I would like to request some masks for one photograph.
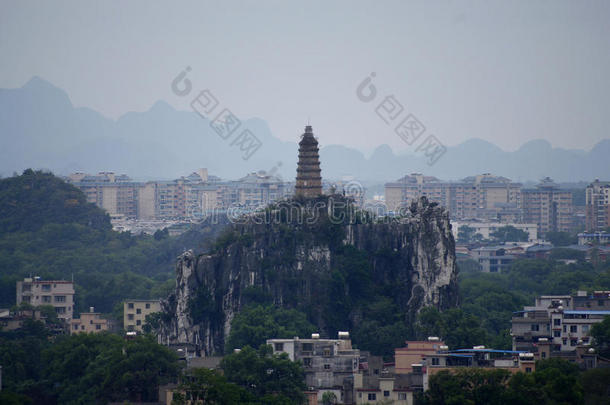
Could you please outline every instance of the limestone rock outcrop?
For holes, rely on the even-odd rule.
[[[212,252],[196,256],[190,250],[179,257],[176,266],[176,289],[162,304],[164,321],[160,331],[163,342],[196,345],[206,355],[223,352],[233,318],[253,296],[263,296],[275,305],[303,310],[322,333],[334,330],[327,313],[336,298],[336,289],[330,291],[339,268],[348,276],[340,295],[360,294],[350,279],[352,267],[365,268],[364,276],[374,286],[387,289],[387,295],[405,315],[405,323],[412,325],[419,310],[428,305],[443,310],[457,305],[457,273],[454,241],[447,211],[423,198],[412,205],[404,216],[380,221],[356,210],[341,196],[322,196],[313,200],[293,200],[267,208],[264,212],[240,219],[239,223],[232,224],[218,240]],[[352,310],[347,316],[351,325],[359,321],[359,310]],[[353,256],[361,257],[361,262],[350,262]]]

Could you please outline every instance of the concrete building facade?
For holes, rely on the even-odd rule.
[[[43,280],[38,277],[26,278],[22,281],[18,281],[16,287],[16,304],[27,303],[33,306],[50,305],[54,307],[57,314],[58,318],[68,320],[73,319],[74,305],[74,294],[75,294],[73,282],[62,280]]]
[[[552,352],[568,352],[576,350],[579,345],[590,345],[590,332],[592,325],[603,321],[604,317],[610,315],[610,291],[596,291],[589,295],[586,291],[579,291],[576,295],[550,296],[542,296],[537,298],[534,306],[525,308],[513,314],[511,333],[513,340],[513,350],[525,350],[536,352],[539,341],[548,342]]]
[[[123,308],[123,330],[128,331],[143,332],[143,327],[146,322],[146,316],[156,312],[161,312],[160,299],[153,300],[133,299],[131,300],[125,300]]]
[[[572,192],[565,190],[561,190],[551,179],[547,177],[540,182],[534,189],[526,189],[522,190],[522,197],[524,217],[524,222],[529,223],[536,223],[538,227],[538,231],[543,234],[550,232],[568,232],[572,230],[573,218],[573,201]]]
[[[610,227],[610,182],[607,181],[603,182],[596,180],[587,186],[586,191],[585,203],[586,227],[587,232],[603,231]]]
[[[70,334],[85,333],[98,333],[109,330],[109,323],[107,319],[102,318],[102,314],[94,312],[94,308],[92,306],[89,312],[85,312],[81,313],[79,318],[75,318],[70,321]]]

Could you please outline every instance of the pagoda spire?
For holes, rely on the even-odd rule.
[[[295,195],[310,198],[316,197],[322,194],[321,174],[318,143],[313,134],[312,126],[307,125],[299,143],[299,150],[297,172],[295,191]]]

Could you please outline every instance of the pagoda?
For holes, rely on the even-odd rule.
[[[308,125],[305,129],[305,133],[301,137],[299,144],[299,150],[297,172],[295,191],[295,195],[307,198],[313,198],[322,194],[321,171],[320,167],[318,143],[313,134],[312,127]]]

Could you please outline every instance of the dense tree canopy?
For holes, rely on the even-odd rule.
[[[528,241],[529,235],[528,233],[520,229],[518,229],[513,226],[508,225],[500,228],[490,234],[490,236],[494,241],[499,242],[524,242]]]
[[[141,337],[131,340],[126,340],[118,336],[106,333],[51,337],[48,331],[40,321],[26,320],[23,329],[9,332],[0,332],[0,362],[3,367],[3,386],[6,391],[18,395],[26,395],[33,403],[56,404],[106,403],[109,401],[134,400],[141,401],[155,401],[158,395],[157,388],[159,384],[175,379],[180,371],[176,356],[163,346],[159,345],[150,337]]]
[[[578,367],[566,361],[557,359],[536,362],[536,372],[529,374],[519,373],[512,375],[507,370],[497,369],[462,369],[452,373],[448,371],[442,371],[430,377],[429,384],[429,389],[422,397],[422,405],[445,404],[455,404],[486,405],[490,404],[505,405],[575,405],[584,404],[588,394],[591,400],[600,391],[597,384],[609,381],[602,376],[589,372],[581,374]],[[581,381],[589,381],[594,390],[590,393],[585,393]]]
[[[311,333],[316,332],[316,327],[307,321],[305,314],[293,309],[285,309],[270,305],[254,305],[245,308],[237,314],[232,323],[231,331],[226,343],[225,348],[227,353],[231,353],[236,348],[241,348],[247,345],[251,347],[257,347],[266,343],[266,339],[277,338],[291,338],[295,336],[305,337],[309,337]]]
[[[610,316],[606,316],[602,322],[594,325],[591,330],[591,336],[593,337],[594,341],[595,348],[597,349],[599,354],[606,358],[610,358]]]
[[[174,281],[173,268],[176,256],[186,248],[205,248],[211,244],[210,240],[219,231],[214,228],[195,228],[178,237],[169,237],[166,231],[159,231],[156,236],[134,235],[112,231],[109,216],[93,204],[86,202],[85,196],[80,190],[49,173],[27,170],[22,175],[0,179],[0,307],[10,307],[16,303],[15,286],[17,281],[31,275],[37,275],[47,279],[75,279],[77,311],[93,306],[99,311],[109,313],[113,311],[114,305],[126,298],[157,298],[166,296]]]
[[[261,345],[258,351],[248,346],[244,347],[237,353],[233,353],[224,357],[221,366],[228,381],[246,389],[251,394],[262,404],[275,404],[280,405],[299,404],[304,402],[304,391],[306,387],[304,381],[304,373],[300,363],[291,361],[285,353],[274,355],[271,346]]]

